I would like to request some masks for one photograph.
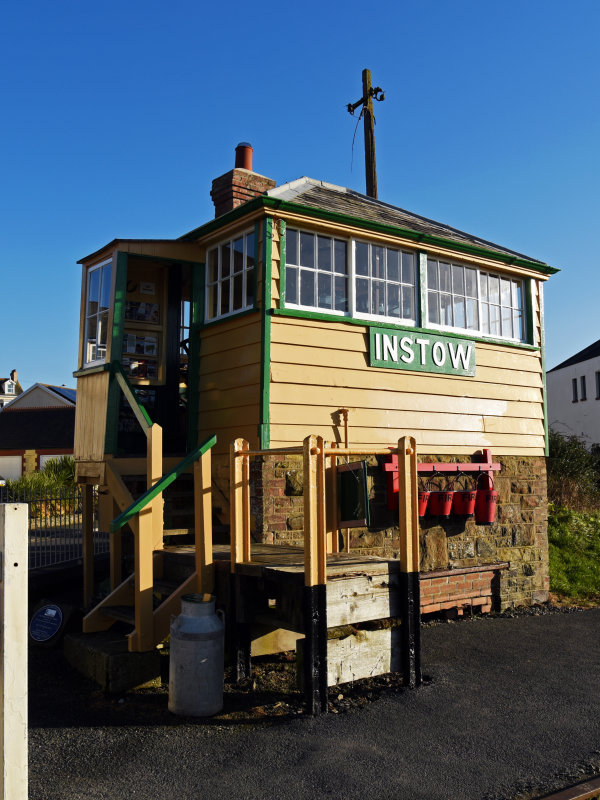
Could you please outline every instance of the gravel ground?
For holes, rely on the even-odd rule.
[[[402,800],[526,800],[600,772],[600,609],[541,608],[450,623],[426,624],[423,629],[423,666],[428,679],[416,692],[403,689],[397,675],[331,689],[331,713],[313,720],[301,714],[301,697],[294,687],[294,661],[286,655],[258,663],[255,679],[241,686],[227,685],[224,713],[207,721],[175,717],[168,712],[166,687],[140,690],[109,698],[68,666],[59,650],[30,650],[30,800],[91,800],[130,797],[142,800],[214,798],[390,798]]]

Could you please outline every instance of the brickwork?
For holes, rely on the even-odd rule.
[[[507,568],[509,564],[503,564],[494,569],[478,568],[471,568],[422,574],[420,581],[421,607],[422,614],[456,609],[459,616],[463,614],[465,610],[472,610],[476,609],[482,612],[488,612],[498,605],[498,589],[501,571]]]
[[[420,520],[421,572],[427,573],[439,570],[475,568],[507,562],[508,566],[494,580],[494,599],[501,608],[546,601],[549,587],[548,568],[546,469],[544,457],[499,457],[502,468],[494,480],[499,494],[496,521],[490,525],[477,525],[473,519],[426,517]],[[253,536],[256,541],[301,545],[302,541],[302,460],[298,455],[283,459],[274,457],[257,460],[252,466],[252,512]],[[369,488],[371,519],[369,528],[353,528],[343,534],[350,536],[350,551],[368,555],[399,558],[400,541],[395,512],[387,510],[385,473],[373,457],[369,462]],[[446,456],[427,456],[426,461],[462,461]],[[482,589],[473,583],[473,598],[491,596],[478,594]],[[462,599],[453,595],[442,602],[446,603]],[[486,607],[489,603],[473,600],[472,604]]]
[[[215,208],[215,217],[220,216],[270,189],[275,187],[276,181],[243,168],[236,168],[212,181],[211,195]]]

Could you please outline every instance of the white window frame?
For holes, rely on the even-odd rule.
[[[87,270],[86,277],[86,287],[84,303],[83,320],[84,331],[83,356],[83,365],[87,367],[102,364],[106,362],[108,348],[109,346],[109,325],[112,290],[113,264],[112,259],[106,259],[106,260],[94,265]],[[90,279],[93,273],[100,270],[99,300],[101,299],[103,291],[105,277],[107,274],[110,283],[109,290],[108,305],[105,310],[100,308],[100,303],[94,313],[89,314],[88,309],[90,285]],[[89,354],[91,341],[88,337],[88,321],[94,317],[96,318],[96,358],[88,358]],[[104,354],[101,356],[97,356],[98,348],[98,334],[100,321],[101,316],[104,320],[106,325],[106,342]],[[104,269],[108,266],[108,270]]]
[[[358,319],[389,323],[406,327],[416,327],[417,323],[419,296],[418,288],[419,284],[419,267],[418,252],[371,241],[367,239],[353,239],[351,241],[351,292],[352,296],[351,311],[351,317]],[[361,312],[356,310],[356,279],[365,279],[364,275],[358,275],[356,271],[356,243],[366,244],[369,248],[369,261],[371,262],[372,247],[383,247],[383,249],[398,252],[399,260],[400,279],[402,274],[402,254],[407,253],[411,255],[413,262],[414,283],[413,287],[413,302],[414,318],[397,317],[369,312]],[[401,281],[391,281],[390,283],[399,286],[400,290],[405,286],[411,286]],[[370,274],[367,279],[371,285],[375,279]],[[383,279],[384,283],[388,284],[387,279]]]
[[[332,297],[335,298],[335,289],[333,283],[335,277],[343,277],[346,282],[347,293],[346,298],[347,310],[332,309],[316,305],[309,305],[298,302],[294,303],[289,301],[287,297],[288,281],[288,275],[286,271],[286,293],[285,306],[291,308],[319,313],[329,314],[342,317],[351,316],[351,300],[352,290],[349,263],[349,248],[352,244],[347,238],[332,236],[328,234],[299,228],[286,228],[286,257],[285,270],[289,266],[297,271],[298,278],[297,287],[298,301],[300,300],[301,282],[301,271],[314,273],[314,296],[318,302],[318,277],[320,273],[332,276]],[[318,245],[315,241],[315,267],[307,267],[300,264],[292,264],[288,262],[288,236],[290,232],[308,235],[330,239],[332,247],[332,263],[331,270],[318,269]],[[335,241],[343,242],[346,247],[346,266],[344,274],[335,271],[333,260],[335,252],[334,245]],[[298,241],[298,253],[301,245]]]
[[[205,310],[204,316],[207,323],[234,316],[255,307],[256,276],[257,274],[255,229],[251,228],[243,231],[227,239],[221,240],[206,250]],[[242,285],[242,307],[233,310],[234,294],[234,278],[241,275]],[[234,272],[234,242],[243,240],[242,267],[240,271]],[[223,274],[222,255],[225,246],[229,246],[229,270],[228,274]],[[223,284],[228,281],[228,310],[221,313]],[[216,280],[212,279],[211,268],[211,254],[217,253],[217,271]],[[252,236],[252,249],[251,256],[253,260],[252,266],[248,268],[248,239]],[[211,292],[214,288],[216,292],[216,313],[212,316]],[[252,287],[252,300],[248,302],[249,280]]]
[[[15,393],[15,386],[14,382],[8,380],[5,386],[5,394],[10,395],[14,395]]]
[[[471,263],[454,260],[426,253],[427,261],[431,260],[474,270],[476,274],[477,284],[477,304],[478,328],[463,327],[433,322],[429,318],[429,292],[433,291],[438,294],[448,294],[438,289],[430,290],[428,283],[428,268],[426,268],[424,277],[425,285],[423,295],[425,299],[425,306],[422,310],[422,324],[425,328],[442,331],[450,331],[463,334],[471,337],[475,336],[487,339],[508,341],[527,345],[527,313],[525,292],[526,288],[524,279],[495,272],[491,270],[485,269]],[[482,299],[481,280],[483,275],[510,281],[511,287],[511,301],[513,296],[513,284],[520,286],[522,304],[519,310],[522,320],[522,337],[506,336],[501,333],[494,333],[484,332],[482,323],[484,306],[497,305],[501,309],[501,304],[492,304]],[[514,310],[518,307],[511,305],[511,327],[514,327]],[[466,294],[457,293],[456,297],[467,297]],[[450,291],[450,296],[454,299],[455,293]],[[502,326],[502,320],[500,316],[500,323]]]

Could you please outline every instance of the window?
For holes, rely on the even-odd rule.
[[[348,311],[347,242],[322,235],[287,228],[286,237],[286,304],[295,305],[326,311],[344,313]]]
[[[5,389],[5,393],[7,394],[11,394],[11,395],[15,394],[15,385],[12,381],[8,381],[6,384]]]
[[[106,358],[106,352],[108,336],[108,326],[111,285],[112,262],[109,260],[93,267],[88,271],[86,296],[85,321],[84,364],[102,363]]]
[[[578,388],[577,379],[573,377],[572,382],[572,402],[578,402]]]
[[[586,385],[586,377],[581,375],[580,380],[580,390],[581,398],[580,396],[581,401],[583,401],[587,400]]]
[[[224,242],[209,250],[207,255],[208,267],[206,294],[206,319],[218,319],[253,307],[255,292],[255,232],[248,232],[234,239]]]
[[[415,322],[415,280],[416,274],[414,253],[401,251],[363,242],[356,242],[354,251],[355,281],[355,310],[358,316],[364,314],[411,322]]]
[[[524,326],[524,304],[522,281],[482,272],[480,276],[481,318],[481,330],[484,334],[523,341],[525,337]]]

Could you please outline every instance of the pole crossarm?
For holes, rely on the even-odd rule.
[[[126,524],[130,519],[136,515],[158,495],[162,492],[182,474],[188,470],[199,458],[216,444],[217,438],[215,434],[207,439],[190,453],[168,473],[158,481],[110,523],[110,532],[115,533]]]

